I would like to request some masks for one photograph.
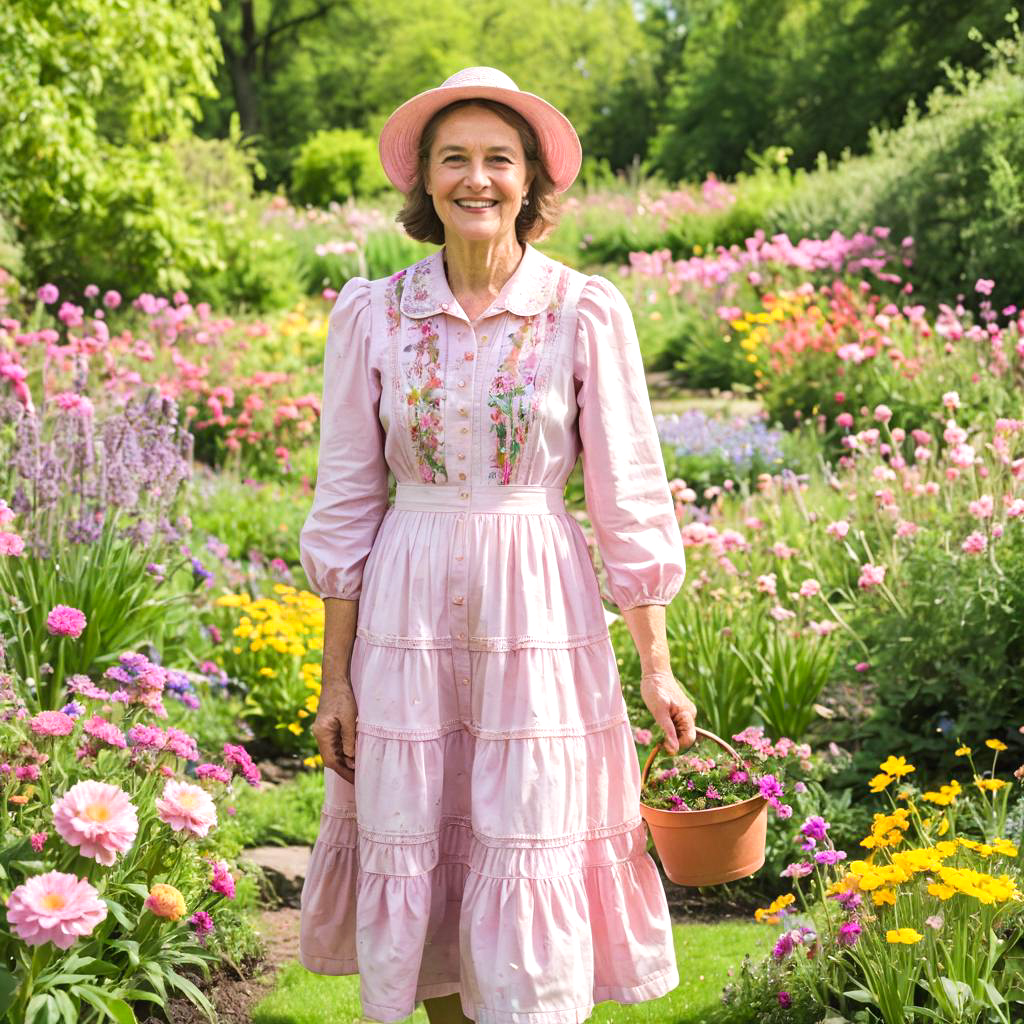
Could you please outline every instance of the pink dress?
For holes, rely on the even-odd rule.
[[[301,538],[302,565],[320,595],[360,600],[350,673],[358,711],[355,786],[328,770],[321,826],[302,894],[300,960],[322,975],[359,973],[363,1013],[379,1021],[402,1021],[420,1000],[460,992],[463,1014],[481,1024],[579,1024],[602,999],[630,1003],[660,998],[679,983],[667,902],[639,813],[640,772],[599,587],[581,526],[565,509],[562,491],[582,449],[588,512],[618,608],[669,603],[684,582],[684,552],[646,386],[638,341],[628,305],[610,281],[577,273],[527,245],[523,260],[487,312],[472,325],[449,289],[440,250],[388,279],[348,281],[329,318],[317,489]],[[388,469],[397,481],[395,501],[389,506]]]

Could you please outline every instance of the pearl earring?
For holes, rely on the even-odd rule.
[[[530,202],[529,198],[528,197],[524,195],[522,202],[523,207],[524,206],[528,206]]]

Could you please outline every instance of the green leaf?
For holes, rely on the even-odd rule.
[[[48,993],[41,993],[32,997],[26,1009],[25,1016],[25,1024],[60,1024],[60,1011],[58,1005],[52,995]]]
[[[137,1019],[131,1007],[121,999],[110,995],[97,987],[86,985],[79,985],[75,990],[78,995],[101,1013],[113,1020],[118,1024],[137,1024]]]
[[[847,997],[863,1003],[875,1003],[874,996],[869,992],[863,989],[855,989],[842,993]]]
[[[64,1024],[78,1024],[80,1016],[78,1008],[64,989],[56,989],[51,993],[61,1011],[61,1018]]]
[[[986,980],[982,980],[982,984],[988,997],[990,1007],[997,1009],[1007,1000],[990,981]]]
[[[0,966],[0,1014],[4,1013],[11,1005],[18,986],[18,981],[14,974],[5,967]]]
[[[165,977],[169,985],[179,991],[187,998],[206,1013],[211,1022],[215,1022],[216,1018],[213,1007],[206,997],[191,981],[173,971],[165,971]]]
[[[127,932],[131,933],[136,928],[136,921],[132,918],[121,904],[105,896],[104,901],[112,915],[116,920]]]

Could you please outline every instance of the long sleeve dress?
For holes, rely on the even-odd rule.
[[[321,827],[302,894],[300,960],[309,970],[325,974],[359,973],[363,1014],[379,1021],[402,1021],[422,999],[459,992],[464,1014],[480,1024],[579,1024],[599,1001],[641,1002],[669,993],[679,982],[667,904],[639,812],[640,773],[599,587],[583,532],[561,495],[582,450],[586,506],[618,609],[670,602],[684,582],[684,554],[628,304],[610,281],[576,272],[527,245],[522,261],[487,311],[472,324],[450,291],[440,250],[388,279],[347,281],[330,315],[326,350],[318,477],[313,505],[300,536],[301,562],[320,596],[360,600],[350,675],[358,710],[354,786],[328,769]],[[388,469],[396,479],[395,503],[389,505]]]

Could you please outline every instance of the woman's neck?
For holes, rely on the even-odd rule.
[[[472,242],[456,237],[445,241],[444,251],[445,265],[448,282],[453,294],[470,317],[470,310],[466,308],[467,304],[484,309],[498,294],[515,271],[525,253],[525,247],[512,235],[501,239]]]

